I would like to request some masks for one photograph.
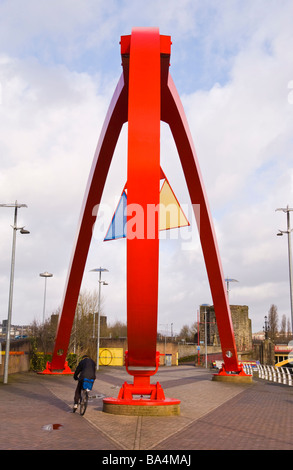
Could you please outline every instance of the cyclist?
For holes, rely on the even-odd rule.
[[[84,379],[88,379],[95,380],[96,376],[96,364],[86,353],[82,358],[77,367],[74,374],[74,380],[79,380],[75,391],[74,400],[73,413],[77,409],[80,398],[83,381]]]

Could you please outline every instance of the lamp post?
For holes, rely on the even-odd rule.
[[[287,204],[287,208],[279,208],[275,210],[278,211],[282,211],[287,214],[287,230],[283,231],[279,230],[279,232],[276,236],[282,236],[285,232],[288,236],[288,248],[289,268],[289,272],[290,294],[291,316],[291,328],[293,332],[293,280],[292,269],[291,248],[291,232],[293,231],[290,227],[290,211],[293,211],[292,207],[291,209]]]
[[[207,320],[206,315],[207,317],[207,312],[206,307],[209,307],[209,304],[203,304],[200,306],[204,307],[204,322],[205,340],[205,366],[207,369]]]
[[[98,371],[99,369],[99,353],[100,335],[100,310],[101,290],[101,284],[105,285],[109,285],[106,282],[101,280],[101,273],[103,272],[107,272],[109,271],[105,268],[100,268],[102,267],[91,270],[91,272],[99,272],[99,285],[98,304],[98,319],[97,338],[97,362],[96,366]],[[95,313],[94,315],[94,330],[95,328]]]
[[[227,295],[229,300],[229,293],[230,291],[229,286],[230,282],[240,282],[235,279],[227,278],[226,277],[225,281],[227,285]]]
[[[11,260],[10,283],[9,293],[8,312],[7,326],[6,337],[6,346],[4,368],[4,375],[3,382],[7,385],[8,379],[9,356],[10,350],[10,333],[11,327],[12,307],[14,280],[15,257],[16,241],[16,233],[18,229],[22,235],[31,233],[23,227],[17,227],[17,215],[18,209],[24,207],[28,206],[24,204],[18,204],[16,200],[14,204],[0,204],[0,207],[14,207],[14,225],[12,226],[13,230],[12,253]]]
[[[268,338],[268,325],[267,316],[265,316],[264,319],[265,319],[265,323],[263,329],[264,329],[265,339],[266,341]]]
[[[52,277],[54,275],[48,272],[42,272],[44,273],[40,273],[39,276],[45,278],[45,284],[44,295],[43,312],[43,325],[45,322],[45,314],[46,298],[47,282],[47,278]]]
[[[164,336],[164,352],[165,366],[167,365],[166,356],[166,338],[168,334],[168,324],[160,324],[160,326],[165,326],[166,328]]]

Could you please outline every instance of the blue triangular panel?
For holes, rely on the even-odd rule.
[[[122,238],[126,238],[126,224],[127,220],[126,213],[127,201],[127,197],[125,191],[123,191],[116,210],[113,217],[112,221],[105,237],[104,241],[117,239]]]

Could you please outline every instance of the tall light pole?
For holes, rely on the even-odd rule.
[[[204,323],[205,341],[205,368],[207,368],[207,311],[206,307],[209,307],[209,304],[203,304],[200,306],[204,307]]]
[[[101,273],[104,272],[110,272],[105,268],[100,268],[102,267],[91,270],[91,272],[99,272],[99,285],[98,304],[98,320],[97,339],[97,362],[96,366],[98,371],[99,369],[99,353],[100,335],[100,311],[101,291],[101,284],[105,285],[109,285],[106,282],[101,280]],[[95,322],[95,315],[94,317],[94,324]]]
[[[166,328],[164,336],[164,352],[165,362],[165,366],[167,365],[166,356],[166,338],[168,334],[168,324],[160,324],[161,326],[165,326]]]
[[[0,207],[14,207],[14,225],[12,226],[13,232],[12,252],[11,261],[10,284],[9,292],[8,313],[7,325],[6,338],[6,346],[4,368],[4,373],[3,382],[7,385],[8,379],[9,356],[10,352],[10,332],[11,328],[12,308],[13,295],[14,279],[15,257],[16,241],[16,233],[19,229],[21,234],[27,234],[31,233],[23,228],[25,227],[17,227],[17,213],[18,209],[24,207],[28,206],[24,204],[18,204],[16,200],[14,204],[0,204]]]
[[[263,328],[265,335],[265,340],[269,339],[268,338],[268,325],[267,316],[265,316],[264,319],[265,319],[265,323]]]
[[[229,288],[230,282],[240,282],[235,279],[227,278],[226,277],[225,281],[227,285],[227,295],[229,300],[229,294],[230,290]]]
[[[293,280],[292,269],[291,248],[291,232],[293,231],[290,227],[290,211],[293,211],[292,207],[291,209],[287,204],[287,208],[279,208],[275,210],[278,211],[282,211],[286,213],[287,215],[287,230],[283,231],[279,230],[278,236],[282,236],[285,232],[288,236],[288,248],[289,268],[289,272],[290,294],[291,316],[291,328],[293,332]]]
[[[48,272],[42,272],[44,273],[40,273],[39,276],[45,278],[45,285],[44,294],[43,311],[43,325],[45,322],[45,314],[46,298],[47,282],[47,278],[52,277],[54,275]]]

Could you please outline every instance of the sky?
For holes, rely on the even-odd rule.
[[[248,306],[253,332],[261,331],[271,305],[277,305],[279,317],[291,318],[288,261],[288,236],[277,237],[278,230],[287,230],[286,214],[276,208],[293,207],[293,4],[291,0],[220,0],[148,0],[50,0],[0,0],[0,204],[18,203],[28,205],[18,211],[18,227],[24,226],[31,233],[24,236],[17,231],[12,324],[24,325],[42,321],[45,281],[38,275],[46,270],[54,275],[47,280],[46,319],[61,305],[84,194],[95,150],[110,101],[122,71],[119,41],[121,36],[130,34],[133,27],[159,27],[161,34],[170,35],[172,42],[170,71],[183,104],[195,147],[214,223],[224,275],[238,281],[230,284],[229,303]],[[160,247],[158,330],[178,333],[183,325],[192,325],[196,320],[200,304],[213,304],[199,238],[177,152],[168,125],[161,123],[161,161],[162,167],[191,225],[162,235]],[[126,240],[102,241],[127,178],[127,125],[125,125],[117,144],[103,196],[101,212],[94,229],[81,289],[91,291],[98,290],[98,274],[90,271],[101,266],[109,270],[102,275],[108,285],[102,287],[103,313],[111,324],[118,320],[126,323]],[[0,322],[7,318],[14,209],[0,206]]]

